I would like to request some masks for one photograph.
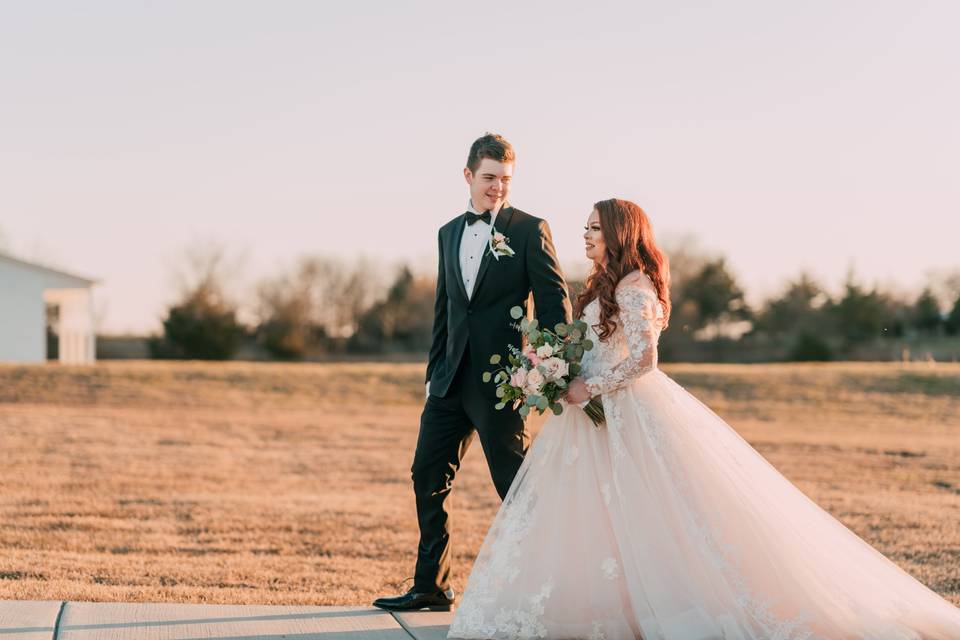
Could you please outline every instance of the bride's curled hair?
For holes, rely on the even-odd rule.
[[[585,289],[578,295],[574,308],[574,317],[582,317],[585,306],[595,299],[599,300],[600,314],[599,324],[595,328],[600,340],[606,340],[617,328],[615,317],[619,310],[615,295],[616,287],[620,280],[633,271],[640,269],[651,279],[664,310],[664,329],[670,314],[670,280],[668,260],[655,243],[651,224],[648,217],[641,207],[632,202],[619,199],[609,199],[595,203],[594,208],[598,211],[601,230],[606,248],[604,260],[595,264],[587,279]]]

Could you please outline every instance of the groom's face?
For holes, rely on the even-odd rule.
[[[464,168],[464,175],[470,189],[470,195],[473,206],[479,212],[496,210],[507,200],[513,172],[513,163],[504,163],[488,158],[482,158],[477,170],[473,172],[468,168]]]

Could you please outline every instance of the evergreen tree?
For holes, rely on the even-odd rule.
[[[943,319],[938,300],[929,288],[925,288],[916,301],[911,310],[910,317],[910,325],[921,334],[932,335],[938,334],[941,330],[943,326]]]

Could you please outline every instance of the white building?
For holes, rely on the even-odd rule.
[[[86,364],[95,362],[95,334],[92,289],[95,281],[25,261],[0,253],[0,361],[30,362],[34,363],[47,361],[46,333],[48,308],[55,309],[59,340],[58,344],[59,362],[69,364]]]

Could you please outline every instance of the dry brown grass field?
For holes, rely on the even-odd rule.
[[[394,592],[413,569],[416,525],[409,471],[421,403],[420,364],[226,364],[127,362],[77,367],[0,365],[0,598],[231,603],[366,604],[377,595]],[[960,365],[830,364],[826,365],[675,365],[662,368],[715,410],[806,493],[894,561],[956,604],[960,599]],[[455,583],[460,588],[498,503],[478,446],[469,453],[454,493]]]

